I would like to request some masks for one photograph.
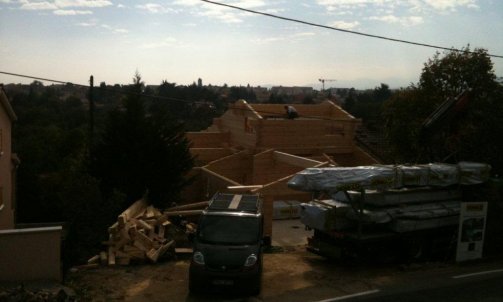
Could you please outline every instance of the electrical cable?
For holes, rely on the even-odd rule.
[[[452,48],[417,42],[399,39],[376,35],[333,27],[305,21],[262,12],[244,8],[238,6],[216,2],[208,0],[200,0],[200,1],[215,5],[221,6],[238,10],[244,11],[249,13],[256,14],[287,21],[298,23],[305,25],[338,31],[358,35],[390,41],[420,46],[451,51],[470,53],[477,53],[475,52]],[[503,56],[499,55],[487,54],[488,56],[498,58],[503,58]]]

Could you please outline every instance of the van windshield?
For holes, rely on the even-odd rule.
[[[261,220],[257,217],[220,216],[207,215],[202,218],[199,223],[197,236],[199,240],[205,243],[216,244],[226,244],[233,245],[252,244],[257,243],[260,238]]]

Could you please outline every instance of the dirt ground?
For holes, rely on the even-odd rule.
[[[71,273],[66,278],[66,285],[74,289],[80,301],[290,301],[317,301],[370,290],[393,283],[401,278],[410,268],[404,271],[400,265],[376,266],[365,266],[334,262],[306,251],[305,244],[311,232],[306,231],[298,219],[274,221],[273,232],[273,252],[264,254],[264,266],[261,295],[255,297],[216,295],[191,295],[188,290],[188,275],[190,254],[175,260],[167,260],[160,263],[130,266],[102,267],[90,270],[83,270]],[[421,270],[433,266],[423,264],[415,269]]]
[[[70,274],[67,279],[66,285],[76,290],[79,301],[317,301],[374,289],[392,283],[406,273],[398,266],[365,267],[331,262],[323,258],[305,251],[304,246],[281,248],[276,252],[265,254],[262,291],[260,295],[255,297],[218,295],[208,294],[200,296],[191,295],[188,290],[188,280],[189,256],[152,265],[148,264],[124,267],[103,267],[96,269],[78,271]]]

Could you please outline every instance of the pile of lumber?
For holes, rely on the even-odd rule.
[[[185,205],[171,208],[163,213],[151,205],[148,205],[146,199],[140,199],[134,203],[127,209],[118,216],[117,222],[108,228],[109,237],[108,241],[102,242],[108,249],[89,259],[86,267],[93,267],[101,265],[128,265],[132,262],[141,262],[148,261],[155,263],[162,257],[168,253],[173,254],[175,251],[175,236],[177,232],[194,233],[196,229],[196,224],[186,222],[176,225],[170,221],[170,217],[182,217],[190,215],[197,215],[201,213],[202,209],[193,209],[207,206],[208,202],[203,202]]]

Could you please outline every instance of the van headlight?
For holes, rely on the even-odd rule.
[[[252,255],[248,256],[244,264],[245,267],[250,267],[256,264],[257,260],[257,256],[254,254],[250,254]]]
[[[205,264],[204,257],[204,256],[201,252],[197,251],[195,252],[194,252],[193,256],[193,260],[196,264],[203,265]]]

